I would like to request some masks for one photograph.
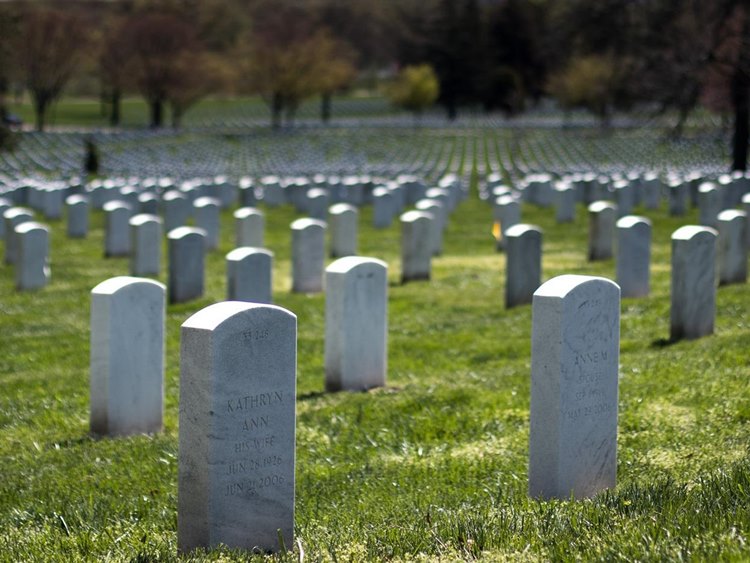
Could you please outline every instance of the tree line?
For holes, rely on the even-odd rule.
[[[76,72],[96,73],[111,125],[119,125],[122,95],[138,93],[148,102],[151,127],[165,126],[168,111],[174,126],[198,100],[211,94],[259,94],[269,106],[273,127],[292,120],[302,101],[319,95],[322,119],[330,119],[332,95],[357,83],[372,87],[408,67],[411,77],[431,77],[424,65],[431,67],[439,88],[424,88],[452,120],[464,110],[499,110],[513,116],[551,96],[565,109],[586,108],[598,116],[605,127],[614,112],[645,106],[655,113],[675,112],[678,117],[674,133],[678,136],[692,110],[702,106],[733,117],[733,169],[746,169],[750,112],[750,0],[565,0],[379,0],[128,0],[117,2],[67,1],[64,10],[55,2],[7,2],[0,4],[0,112],[7,112],[5,101],[13,85],[21,85],[31,94],[39,130],[44,127],[50,107]],[[395,86],[396,99],[406,100],[416,112],[414,96]]]

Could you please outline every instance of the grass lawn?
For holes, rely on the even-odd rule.
[[[298,363],[296,525],[298,542],[306,561],[481,559],[488,560],[748,560],[750,524],[750,287],[746,284],[719,288],[715,335],[669,345],[670,235],[679,225],[696,223],[696,211],[679,219],[640,210],[654,221],[651,297],[622,301],[618,473],[618,488],[587,501],[539,501],[527,498],[531,306],[504,310],[504,256],[493,251],[490,208],[473,195],[456,210],[446,233],[444,255],[433,260],[433,281],[399,285],[399,226],[376,232],[371,226],[372,209],[360,213],[360,254],[384,259],[389,265],[389,387],[365,393],[323,393],[324,295],[290,294],[290,224],[296,217],[291,207],[268,209],[266,241],[275,255],[274,300],[298,315]],[[108,277],[128,274],[128,259],[103,259],[103,216],[97,211],[87,240],[66,240],[64,222],[50,221],[52,283],[39,293],[16,293],[10,267],[0,268],[0,561],[172,561],[176,556],[177,437],[180,325],[194,312],[225,297],[224,255],[234,246],[231,212],[222,214],[222,247],[207,258],[207,287],[204,299],[167,308],[165,431],[161,435],[92,440],[88,432],[89,291]],[[614,262],[586,262],[587,218],[581,205],[574,225],[556,225],[552,210],[523,207],[523,219],[544,229],[543,279],[566,273],[614,276]],[[246,554],[218,550],[193,556],[193,560],[247,560]],[[296,560],[303,556],[297,551],[278,558]]]

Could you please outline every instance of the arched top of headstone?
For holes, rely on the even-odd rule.
[[[24,216],[33,217],[33,211],[27,208],[19,207],[11,207],[2,214],[5,219],[10,219],[12,220]]]
[[[260,209],[252,207],[244,207],[236,210],[233,215],[237,219],[241,219],[245,218],[249,216],[263,216],[264,214]]]
[[[536,297],[555,297],[563,299],[577,291],[587,289],[593,286],[604,288],[612,292],[613,296],[619,296],[620,290],[619,286],[614,282],[605,278],[592,276],[565,274],[551,279],[540,286],[533,295]]]
[[[595,213],[600,212],[606,210],[616,211],[617,207],[614,203],[607,201],[595,201],[588,206],[588,210]]]
[[[531,232],[541,236],[542,232],[541,228],[535,225],[519,223],[508,228],[505,232],[505,237],[519,237]]]
[[[148,223],[162,223],[162,219],[156,215],[143,213],[133,216],[129,221],[130,226],[139,226]]]
[[[102,209],[106,212],[111,212],[121,210],[125,210],[129,211],[132,210],[131,205],[121,200],[114,200],[108,202],[103,205]]]
[[[76,194],[67,197],[65,201],[67,205],[71,206],[74,205],[84,205],[88,203],[88,198],[85,196],[80,194]]]
[[[719,235],[715,229],[709,227],[694,225],[687,225],[677,229],[672,235],[672,240],[690,240],[696,238],[714,238]]]
[[[501,206],[512,205],[520,205],[516,198],[511,195],[510,193],[506,193],[506,194],[498,196],[495,200],[495,205]]]
[[[247,314],[262,313],[278,319],[286,317],[296,322],[296,315],[286,309],[274,305],[235,301],[225,301],[208,306],[189,317],[181,327],[213,331],[236,318],[242,317]]]
[[[164,194],[163,199],[164,201],[181,200],[186,200],[187,198],[183,193],[177,190],[169,190]]]
[[[750,204],[750,193],[746,193],[748,194],[744,194],[742,198],[742,203],[745,204]]]
[[[32,221],[26,221],[15,226],[14,231],[18,234],[24,234],[36,230],[49,232],[49,228],[46,226],[40,223]]]
[[[164,284],[151,279],[128,276],[117,276],[106,280],[100,283],[92,289],[91,293],[99,295],[112,295],[124,289],[141,288],[154,287],[163,292],[167,289]]]
[[[309,228],[320,229],[324,229],[328,226],[325,222],[317,219],[307,218],[300,218],[291,223],[291,230],[304,230]]]
[[[744,221],[748,214],[744,211],[732,209],[727,209],[722,211],[718,215],[718,220],[724,222],[728,222],[738,220]]]
[[[651,222],[648,218],[640,216],[628,215],[621,218],[615,223],[618,228],[631,228],[637,225],[644,225],[651,226]]]
[[[423,211],[416,210],[412,210],[404,213],[399,217],[402,222],[414,222],[422,220],[433,220],[433,214]]]
[[[345,203],[339,203],[332,205],[329,209],[329,213],[332,215],[340,215],[346,213],[357,213],[357,209],[352,205]]]
[[[193,237],[197,236],[205,238],[207,235],[206,231],[203,229],[195,227],[181,226],[169,231],[168,238],[173,240],[177,239],[181,239],[187,237]]]
[[[232,261],[241,261],[249,256],[258,255],[265,255],[271,258],[274,256],[273,252],[268,249],[259,247],[238,247],[229,252],[226,256],[226,259]]]
[[[388,270],[387,269],[387,264],[383,261],[375,258],[355,256],[348,256],[339,259],[330,264],[326,269],[326,273],[346,273],[360,267],[376,267]]]
[[[220,207],[221,203],[218,199],[212,197],[205,196],[197,198],[194,202],[194,207],[209,207],[213,206],[216,207]]]
[[[327,198],[328,194],[326,190],[319,188],[312,188],[307,192],[307,196],[309,199],[318,198]]]
[[[699,192],[704,193],[712,191],[718,188],[714,182],[704,182],[699,185],[698,190]]]
[[[375,188],[372,193],[374,197],[387,197],[391,195],[390,190],[385,187],[382,186]]]

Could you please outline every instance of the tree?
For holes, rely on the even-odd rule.
[[[173,14],[156,12],[132,15],[123,27],[123,36],[127,38],[127,69],[137,87],[150,106],[150,127],[155,128],[162,127],[164,120],[164,106],[174,94],[177,85],[192,80],[189,76],[196,71],[184,62],[191,54],[199,51],[200,47],[193,27]]]
[[[191,52],[185,51],[175,62],[175,73],[173,81],[168,84],[166,92],[166,99],[170,107],[172,115],[172,125],[175,129],[180,127],[183,116],[188,109],[208,94],[222,89],[230,80],[229,73],[223,60],[216,55],[206,52]]]
[[[438,98],[440,91],[439,81],[434,70],[427,64],[415,66],[407,66],[402,70],[394,83],[388,88],[387,93],[393,104],[414,113],[415,118],[419,118],[424,110],[434,104]]]
[[[5,125],[9,114],[6,101],[15,70],[14,57],[12,49],[13,39],[18,35],[18,19],[15,12],[8,7],[0,5],[0,37],[8,38],[4,41],[0,41],[0,150],[11,149],[14,144],[14,136],[9,127]]]
[[[129,69],[131,42],[127,34],[128,30],[123,20],[115,22],[110,22],[107,31],[104,35],[106,38],[100,52],[99,59],[99,68],[102,84],[102,90],[108,101],[110,110],[109,121],[111,126],[116,127],[120,125],[121,117],[121,99],[124,91],[127,86],[130,75]]]
[[[79,17],[72,13],[49,9],[32,8],[24,14],[17,55],[25,77],[26,84],[32,96],[37,130],[42,131],[46,123],[46,117],[49,107],[61,94],[64,87],[72,75],[86,44],[86,35],[85,28]]]
[[[326,29],[314,36],[315,42],[311,47],[316,55],[316,63],[317,67],[314,71],[313,80],[318,83],[314,87],[321,95],[321,121],[326,122],[330,121],[332,95],[337,91],[347,86],[355,76],[356,70],[354,63],[354,53],[348,45],[332,36]]]
[[[603,126],[608,125],[610,116],[616,99],[616,91],[619,87],[617,73],[612,60],[601,56],[590,55],[585,57],[574,58],[564,70],[552,76],[550,80],[549,91],[558,101],[563,108],[567,110],[578,107],[584,108],[595,114],[601,121]]]

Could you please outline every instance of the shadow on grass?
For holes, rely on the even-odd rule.
[[[681,341],[681,338],[675,338],[669,337],[671,338],[663,338],[657,339],[651,342],[650,348],[660,349],[664,348],[669,347]]]

